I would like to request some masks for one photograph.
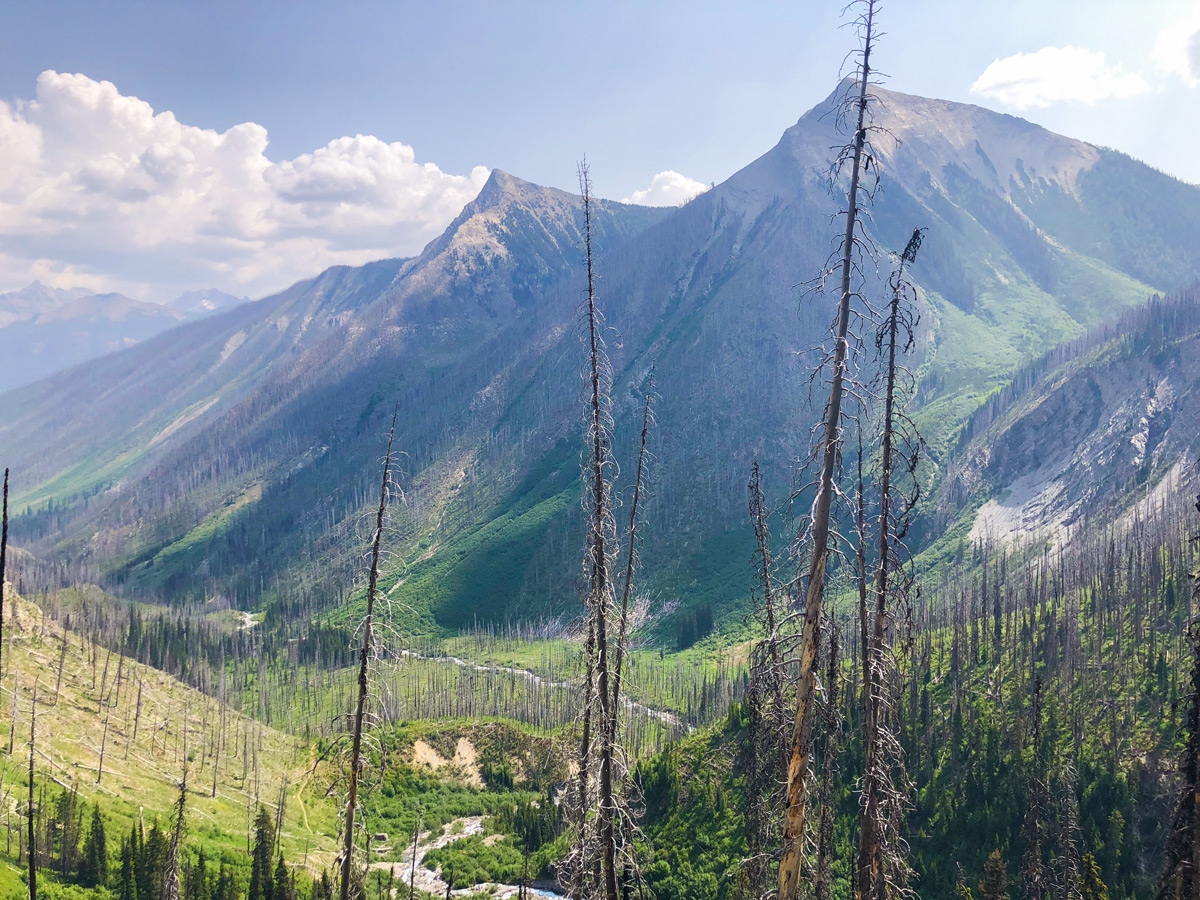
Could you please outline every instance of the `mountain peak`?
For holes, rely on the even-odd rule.
[[[912,173],[929,173],[936,182],[947,166],[957,166],[1003,195],[1014,186],[1038,180],[1050,183],[1069,193],[1074,193],[1078,176],[1098,162],[1102,151],[1090,144],[1057,134],[1027,120],[970,103],[930,98],[872,86],[872,150],[877,162],[886,167],[889,176],[904,183]],[[856,90],[856,79],[846,78],[821,102],[805,113],[780,141],[802,162],[817,160],[828,166],[828,148],[848,140],[848,129],[839,129],[837,107]]]
[[[573,195],[559,189],[542,186],[525,180],[499,169],[493,169],[488,179],[474,200],[467,204],[458,218],[463,221],[488,210],[506,206],[516,203],[527,205],[578,199]],[[452,223],[451,230],[456,226]]]

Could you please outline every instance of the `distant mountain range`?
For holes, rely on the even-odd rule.
[[[575,609],[579,546],[581,205],[578,197],[496,171],[477,198],[417,258],[330,269],[273,297],[193,321],[129,348],[0,396],[0,460],[13,467],[16,502],[30,510],[13,524],[20,545],[81,567],[115,589],[164,598],[225,596],[246,608],[276,602],[289,615],[304,615],[343,592],[360,561],[359,526],[379,464],[381,432],[399,402],[404,499],[388,541],[399,560],[384,582],[414,627],[456,627],[473,621],[563,613]],[[863,260],[866,296],[879,299],[889,264],[882,251],[900,247],[917,225],[929,230],[913,272],[920,298],[916,412],[930,446],[928,496],[937,500],[918,532],[922,547],[973,527],[974,511],[1040,465],[1037,449],[1095,433],[1113,416],[1147,414],[1136,385],[1100,395],[1101,411],[1073,432],[1061,416],[1040,417],[1034,397],[1019,397],[1023,460],[1005,468],[984,440],[1018,441],[1011,427],[985,428],[978,416],[1034,359],[1161,293],[1200,277],[1200,191],[1126,157],[981,108],[880,90],[872,168],[883,178],[868,227],[880,261]],[[721,184],[677,210],[598,203],[594,234],[614,377],[615,453],[628,470],[647,373],[656,364],[658,401],[642,588],[655,605],[728,604],[745,594],[750,569],[744,486],[752,459],[759,458],[773,499],[782,503],[795,483],[817,413],[808,383],[832,314],[832,299],[802,289],[827,263],[841,201],[829,184],[842,86],[788,130],[773,149]],[[1105,501],[1161,478],[1187,443],[1177,427],[1163,450],[1108,471],[1099,455],[1088,464],[1106,475]],[[1075,516],[1100,495],[1068,476]]]
[[[167,305],[135,300],[118,293],[96,293],[84,288],[62,289],[48,287],[36,281],[19,291],[0,293],[0,391],[30,383],[55,372],[132,345],[183,322],[247,301],[214,289],[186,293]]]

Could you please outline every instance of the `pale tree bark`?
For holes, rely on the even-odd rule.
[[[595,644],[595,687],[599,717],[599,747],[597,823],[601,885],[606,900],[617,900],[618,890],[616,867],[616,810],[613,782],[613,747],[609,737],[612,696],[609,653],[608,620],[612,589],[610,568],[611,488],[609,478],[610,458],[608,374],[601,332],[602,325],[596,299],[592,233],[592,203],[587,162],[580,165],[580,185],[584,208],[587,281],[586,309],[590,392],[588,414],[589,559],[590,577],[589,607]],[[581,799],[586,805],[586,795],[581,793]]]
[[[858,77],[857,116],[850,161],[850,183],[847,195],[846,222],[842,248],[840,296],[837,313],[829,399],[824,411],[821,463],[811,525],[810,561],[801,641],[795,717],[793,723],[785,805],[785,824],[779,872],[778,900],[795,900],[799,891],[806,820],[811,791],[809,764],[812,746],[817,659],[829,552],[830,522],[836,468],[841,446],[841,413],[846,375],[855,247],[857,239],[859,191],[866,135],[866,122],[875,0],[867,0]]]
[[[628,637],[628,622],[629,604],[637,561],[637,517],[643,486],[648,435],[652,417],[652,402],[655,372],[652,368],[648,378],[638,456],[630,515],[624,584],[622,590],[621,611],[613,672],[613,693],[612,697],[609,740],[615,746],[616,741],[622,670]]]
[[[786,730],[789,718],[784,699],[785,663],[781,646],[778,586],[775,581],[768,517],[759,462],[754,459],[748,486],[750,516],[755,536],[754,564],[756,577],[761,586],[761,596],[754,592],[754,615],[765,636],[752,647],[750,679],[746,697],[749,715],[747,740],[746,791],[747,797],[746,830],[748,856],[743,868],[745,890],[740,894],[752,900],[765,896],[775,880],[771,867],[771,849],[778,843],[778,810],[781,800],[780,784],[787,765]]]
[[[0,653],[2,653],[3,637],[3,619],[5,588],[7,547],[8,539],[8,510],[9,488],[9,469],[5,467],[3,486],[2,511],[2,522],[0,522]],[[16,602],[12,600],[13,613],[15,625],[15,614]],[[2,673],[2,660],[0,660],[0,673]]]
[[[37,695],[38,686],[35,681],[31,705],[30,743],[28,774],[28,882],[30,900],[37,900],[37,880],[35,818],[34,795],[34,765],[36,741],[36,717]]]
[[[188,762],[185,755],[179,789],[179,795],[175,805],[173,826],[164,868],[163,900],[180,900],[181,888],[179,874],[180,852],[186,832],[185,815],[186,811]]]
[[[833,784],[839,750],[840,712],[838,705],[841,665],[839,655],[839,631],[835,622],[830,620],[827,657],[826,694],[824,706],[825,720],[825,732],[820,789],[820,807],[817,846],[816,874],[814,889],[815,900],[832,900],[832,873],[834,830],[834,809]]]
[[[341,864],[340,900],[350,900],[353,868],[354,831],[362,750],[362,740],[366,701],[369,687],[368,670],[370,660],[374,652],[373,621],[385,514],[388,496],[393,443],[399,405],[394,410],[385,454],[379,502],[372,545],[371,563],[368,582],[367,607],[363,625],[363,640],[360,651],[357,701],[353,724],[352,741]]]
[[[1179,764],[1183,785],[1171,820],[1168,838],[1166,867],[1162,879],[1162,896],[1178,900],[1190,900],[1200,895],[1200,569],[1193,573],[1192,610],[1185,636],[1191,659],[1184,725],[1185,743]],[[1194,507],[1200,513],[1200,494]],[[1200,542],[1200,534],[1192,538],[1192,542]]]
[[[884,695],[888,688],[890,653],[887,636],[889,581],[892,570],[900,565],[897,549],[910,506],[894,510],[893,470],[901,435],[897,403],[898,355],[912,345],[912,320],[903,307],[906,288],[904,277],[905,264],[914,260],[924,235],[920,230],[915,230],[900,258],[899,267],[893,279],[893,292],[887,316],[878,334],[878,345],[886,354],[884,374],[884,407],[881,438],[880,507],[873,618],[870,639],[866,648],[864,739],[865,760],[861,803],[857,896],[862,900],[884,900],[892,886],[885,868],[885,834],[892,823],[884,822],[883,795],[890,785],[887,769],[899,761],[885,759]],[[915,467],[914,449],[904,458],[910,471]]]

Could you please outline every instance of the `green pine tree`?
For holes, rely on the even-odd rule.
[[[260,806],[255,822],[255,839],[252,852],[251,876],[245,900],[274,900],[273,894],[272,861],[274,857],[274,823],[264,806]]]
[[[1101,878],[1099,866],[1091,853],[1086,853],[1082,860],[1081,870],[1082,877],[1081,894],[1082,900],[1108,900],[1108,890]]]
[[[237,886],[233,875],[224,863],[222,863],[217,879],[215,888],[213,892],[213,900],[236,900],[237,896]]]
[[[134,870],[137,889],[137,900],[162,900],[162,891],[164,871],[168,847],[167,838],[156,820],[134,859]]]
[[[284,861],[283,857],[279,856],[274,876],[273,893],[273,900],[297,900],[291,874]]]
[[[96,887],[106,883],[108,876],[108,861],[106,836],[103,819],[98,804],[93,807],[90,830],[84,844],[79,869],[79,881],[85,887]]]
[[[132,838],[122,842],[121,853],[121,865],[118,885],[117,900],[136,900],[136,883],[134,871],[134,850]]]
[[[211,883],[207,868],[207,859],[204,851],[200,850],[194,864],[184,867],[184,897],[188,900],[212,900],[211,891]]]

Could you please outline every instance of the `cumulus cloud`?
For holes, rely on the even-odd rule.
[[[418,163],[412,147],[362,135],[341,138],[292,160],[273,161],[267,156],[268,136],[264,127],[248,122],[221,132],[184,125],[169,111],[156,113],[144,100],[122,94],[112,83],[47,70],[38,79],[35,99],[0,105],[0,281],[16,283],[34,278],[60,286],[86,285],[162,295],[181,288],[213,285],[235,293],[261,295],[333,264],[355,264],[390,255],[411,255],[439,233],[486,182],[488,170],[478,166],[465,176],[445,173],[432,163]]]
[[[1063,47],[1047,47],[1032,53],[1021,53],[993,61],[972,85],[971,92],[1018,109],[1041,108],[1060,102],[1082,102],[1090,105],[1107,98],[1125,98],[1149,91],[1149,85],[1140,74],[1124,71],[1120,64],[1108,66],[1103,52],[1067,46]]]
[[[1190,88],[1200,86],[1200,3],[1193,8],[1191,13],[1163,30],[1158,37],[1152,52],[1153,59],[1161,70],[1181,78]]]
[[[709,189],[709,186],[674,171],[668,170],[659,173],[654,176],[648,188],[636,191],[629,197],[623,198],[622,202],[651,206],[674,206],[683,204]]]

